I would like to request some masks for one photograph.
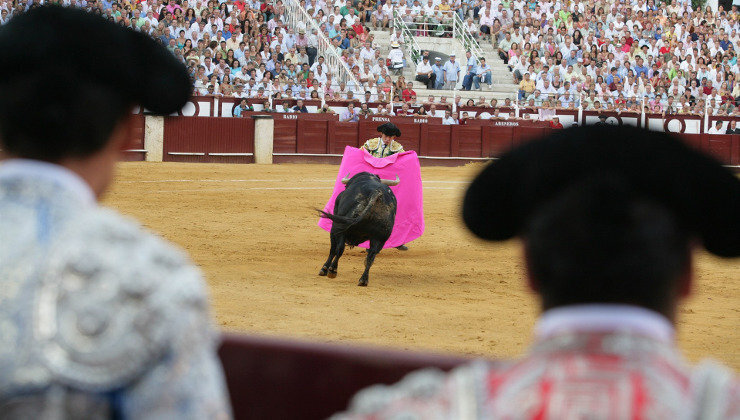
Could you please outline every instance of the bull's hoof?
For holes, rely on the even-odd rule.
[[[330,278],[335,278],[337,275],[337,271],[328,270],[327,277]]]
[[[395,248],[402,251],[407,251],[409,248],[405,245],[401,245]]]
[[[368,280],[366,279],[360,279],[358,283],[358,286],[366,287],[368,283]]]
[[[326,276],[328,271],[327,267],[322,267],[318,275],[321,276]]]

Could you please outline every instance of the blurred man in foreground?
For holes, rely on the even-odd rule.
[[[43,6],[16,17],[0,29],[0,47],[3,53],[0,69],[0,144],[7,159],[0,163],[0,407],[0,418],[41,418],[168,418],[217,419],[230,417],[223,374],[216,355],[217,336],[211,324],[203,276],[184,253],[130,220],[96,204],[113,179],[114,166],[131,138],[133,108],[137,105],[159,115],[179,111],[191,94],[187,71],[168,51],[146,36],[79,10]]]
[[[535,328],[535,341],[528,354],[518,361],[495,363],[479,361],[459,367],[448,374],[432,369],[413,373],[394,386],[376,386],[360,392],[354,399],[348,413],[335,418],[412,419],[637,419],[723,419],[740,417],[740,387],[731,370],[708,360],[692,368],[681,358],[674,341],[677,305],[692,289],[692,245],[701,243],[707,251],[723,257],[740,257],[740,181],[718,163],[665,134],[639,130],[625,126],[589,127],[555,131],[549,138],[524,144],[489,165],[470,185],[463,204],[463,218],[468,227],[482,239],[499,241],[521,236],[529,285],[540,297],[543,312]]]

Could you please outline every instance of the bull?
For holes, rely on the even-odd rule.
[[[361,172],[350,178],[346,177],[341,180],[347,187],[336,197],[333,214],[319,210],[321,217],[330,219],[332,223],[330,234],[330,252],[327,260],[319,272],[320,276],[336,277],[338,262],[344,251],[345,245],[352,247],[369,240],[370,245],[366,257],[364,271],[358,282],[358,286],[367,286],[370,270],[375,258],[391,235],[395,220],[397,205],[396,197],[389,186],[397,185],[400,181],[398,177],[394,180],[385,180],[376,175],[366,172]]]

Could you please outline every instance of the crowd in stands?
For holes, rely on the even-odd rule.
[[[362,102],[403,102],[416,111],[420,103],[411,85],[399,71],[405,64],[398,34],[392,31],[390,54],[382,55],[369,27],[389,27],[394,11],[419,35],[429,34],[457,13],[480,42],[491,42],[512,73],[512,81],[520,86],[515,98],[520,106],[665,113],[740,115],[737,53],[740,27],[738,7],[727,10],[693,9],[689,0],[673,0],[669,3],[656,0],[586,1],[484,0],[299,0],[302,7],[312,16],[325,36],[330,39],[360,85],[341,82],[318,52],[319,35],[312,25],[287,26],[284,2],[257,0],[148,0],[144,1],[82,0],[62,0],[57,3],[81,7],[146,33],[161,41],[190,68],[196,94],[267,99],[273,106],[286,99],[354,100]],[[467,57],[463,62],[431,60],[426,54],[416,67],[416,79],[431,89],[452,88],[461,79],[464,90],[492,84],[490,69],[480,57]],[[14,14],[42,4],[44,0],[2,0],[0,21],[5,22]]]
[[[256,103],[243,98],[233,108],[233,115],[239,117],[246,112],[291,113],[317,113],[336,114],[341,122],[355,122],[362,118],[373,116],[402,117],[433,117],[442,118],[442,124],[464,124],[470,119],[530,119],[537,118],[530,112],[538,110],[527,109],[523,112],[517,114],[513,101],[508,98],[499,102],[496,98],[488,100],[482,95],[478,100],[470,99],[464,102],[458,94],[453,100],[448,101],[446,96],[442,95],[438,99],[433,95],[429,95],[427,100],[417,102],[415,97],[410,101],[406,102],[374,103],[368,100],[364,100],[360,102],[346,101],[337,102],[337,111],[332,102],[321,101],[319,105],[307,105],[303,99],[291,100],[270,104],[268,100]],[[471,108],[477,108],[474,113],[466,112]]]
[[[500,56],[512,71],[514,82],[519,84],[519,99],[536,106],[546,103],[568,108],[581,106],[585,109],[653,112],[670,114],[681,113],[704,114],[705,110],[713,115],[737,115],[740,96],[737,55],[740,28],[738,7],[734,5],[730,11],[693,10],[690,1],[678,0],[663,2],[654,0],[608,1],[553,2],[517,1],[493,3],[488,1],[474,13],[480,20],[480,37],[490,37]]]

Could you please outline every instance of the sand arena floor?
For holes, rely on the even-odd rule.
[[[318,219],[312,208],[323,207],[330,195],[338,165],[246,165],[121,163],[117,180],[105,203],[139,220],[145,225],[186,249],[205,273],[217,322],[224,330],[305,338],[322,341],[366,343],[406,349],[418,349],[509,358],[521,354],[529,343],[537,311],[537,299],[525,287],[519,242],[491,244],[474,239],[463,227],[459,216],[461,199],[467,181],[480,169],[480,165],[455,168],[423,167],[426,235],[410,244],[410,251],[383,250],[371,270],[369,288],[355,286],[365,263],[361,248],[347,249],[339,264],[339,276],[333,280],[316,275],[328,255],[329,235],[315,225]],[[709,355],[740,370],[740,264],[736,261],[716,259],[702,252],[695,261],[697,278],[694,296],[680,308],[678,342],[690,361]]]

